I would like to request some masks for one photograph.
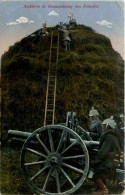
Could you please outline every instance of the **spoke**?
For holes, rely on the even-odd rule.
[[[73,187],[75,187],[74,183],[72,181],[65,171],[61,168],[60,168],[62,172],[69,182],[72,186]]]
[[[55,169],[56,180],[57,188],[57,192],[60,193],[60,186],[59,177],[57,169]]]
[[[46,158],[46,157],[48,157],[43,154],[30,148],[26,148],[26,150],[38,155]]]
[[[42,169],[36,174],[31,178],[31,181],[41,174],[42,172],[48,168],[47,164],[43,169]]]
[[[57,151],[58,153],[62,145],[64,137],[66,132],[64,130],[63,132],[60,139],[56,153]]]
[[[35,165],[45,163],[45,161],[36,161],[38,162],[26,163],[23,165],[28,166]]]
[[[81,174],[83,174],[83,171],[82,170],[70,165],[66,163],[62,163],[62,165],[75,171],[76,172],[77,172]]]
[[[86,156],[84,155],[75,155],[77,156],[72,156],[62,157],[63,160],[75,159],[80,158],[84,158]]]
[[[50,169],[45,181],[44,185],[42,190],[45,190],[47,186],[51,172],[52,172],[52,169]]]
[[[63,154],[73,147],[77,142],[78,141],[75,141],[65,149],[61,154]]]
[[[54,145],[52,135],[51,129],[48,128],[48,132],[50,145],[52,153],[53,152],[55,152],[54,147]]]
[[[51,153],[50,152],[45,145],[41,140],[39,136],[39,134],[37,134],[36,137],[39,142],[43,147],[47,154]]]

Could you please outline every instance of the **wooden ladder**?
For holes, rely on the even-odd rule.
[[[51,33],[51,41],[50,48],[49,65],[48,75],[47,84],[46,99],[45,108],[44,125],[50,125],[50,124],[54,125],[55,115],[55,109],[56,93],[56,89],[57,73],[57,68],[58,58],[59,42],[59,34],[58,32],[58,36],[54,37],[53,30]]]

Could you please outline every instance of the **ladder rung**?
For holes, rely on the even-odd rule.
[[[53,110],[47,110],[47,112],[50,111],[48,112],[53,112]]]
[[[48,97],[49,96],[52,94],[54,94],[54,90],[52,91],[51,89],[48,93]]]
[[[48,105],[48,110],[51,109],[53,109],[53,105]]]
[[[54,95],[48,95],[48,97],[54,97]]]
[[[57,48],[56,49],[59,47],[51,47],[52,49],[55,48],[53,49]]]
[[[52,92],[50,93],[54,92],[55,89],[48,89],[48,92]]]
[[[52,92],[52,90],[50,90],[51,93],[54,92],[54,88]]]
[[[49,80],[49,85],[54,85],[55,80],[51,80],[50,82]]]
[[[48,94],[48,97],[53,97],[55,95],[53,94]]]

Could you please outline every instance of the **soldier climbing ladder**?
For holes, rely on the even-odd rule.
[[[47,125],[52,124],[54,124],[55,112],[55,107],[56,93],[56,89],[57,73],[57,68],[58,58],[59,42],[59,34],[58,32],[58,36],[54,36],[52,30],[51,37],[50,51],[49,62],[49,68],[48,73],[47,86],[46,97],[45,110],[44,123],[44,127],[47,123]]]

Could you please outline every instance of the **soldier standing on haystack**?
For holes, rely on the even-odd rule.
[[[99,112],[95,109],[94,108],[93,106],[91,111],[90,109],[89,115],[90,119],[90,126],[89,124],[90,131],[90,135],[94,141],[96,141],[100,139],[102,132],[102,127],[101,122],[98,116],[99,116]]]
[[[71,13],[69,13],[68,16],[70,18],[69,25],[69,30],[74,30],[76,26],[76,21],[73,17],[72,19],[73,14]]]
[[[45,36],[49,34],[47,30],[46,23],[47,22],[43,22],[42,27],[42,29],[38,32],[38,36],[42,34],[42,36]]]
[[[104,132],[101,137],[100,140],[99,147],[99,151],[96,158],[94,166],[94,174],[93,178],[95,183],[97,186],[97,190],[95,194],[100,195],[104,194],[108,194],[108,190],[106,186],[106,176],[108,176],[108,178],[113,179],[114,176],[115,178],[116,167],[119,163],[121,150],[121,137],[120,133],[116,130],[116,123],[113,119],[113,117],[111,117],[107,119],[102,122]]]
[[[71,40],[69,34],[69,32],[66,28],[66,26],[61,27],[63,28],[58,28],[58,31],[63,33],[63,39],[65,47],[66,50],[69,51],[70,51],[70,44]]]

